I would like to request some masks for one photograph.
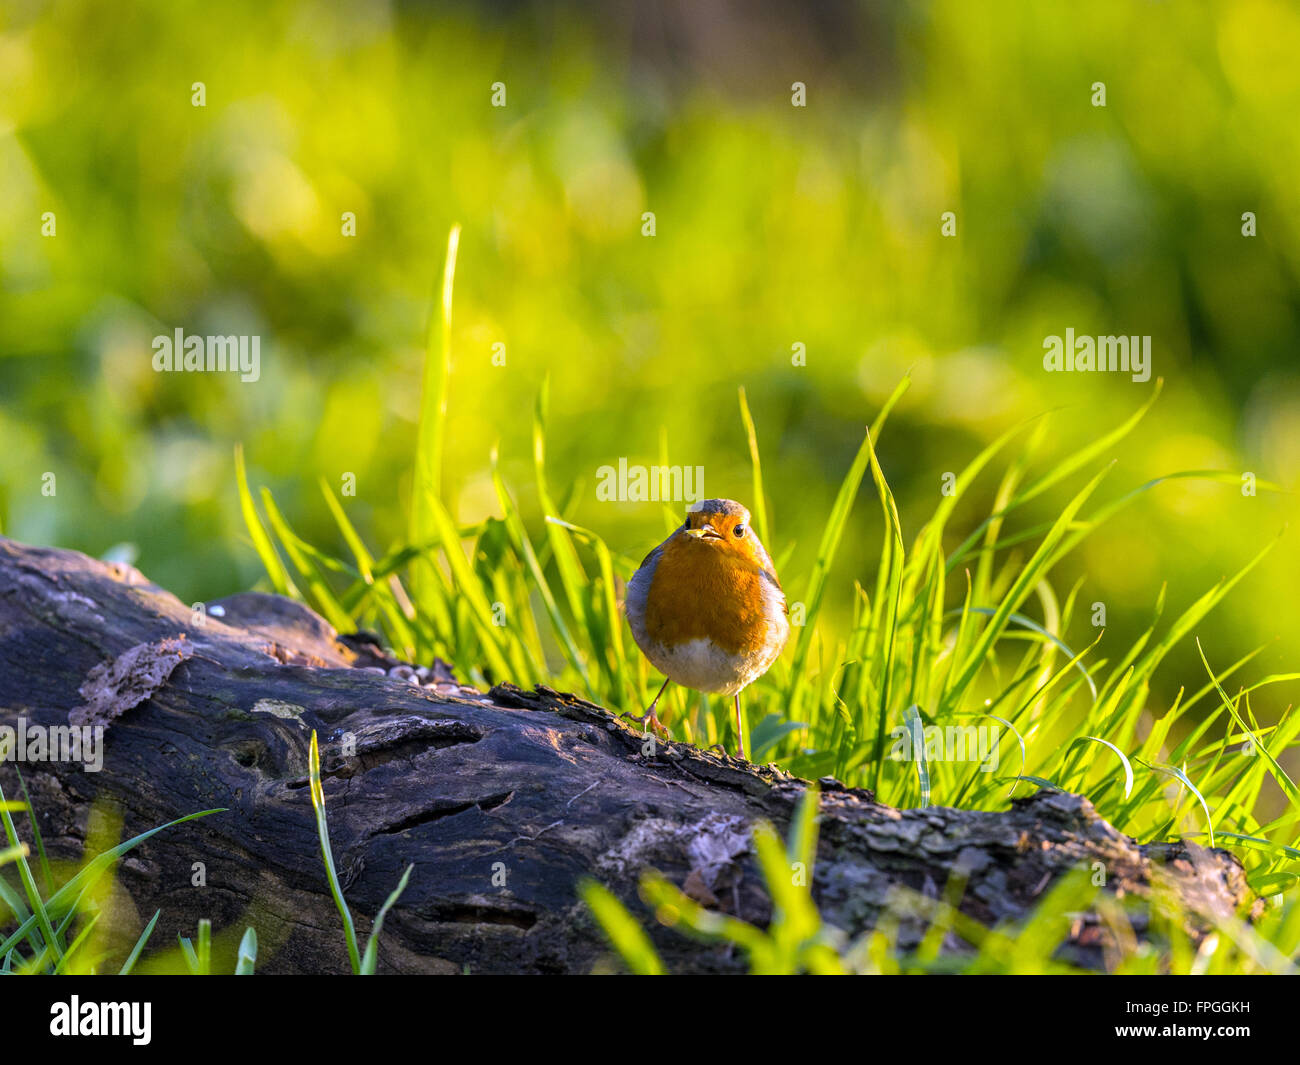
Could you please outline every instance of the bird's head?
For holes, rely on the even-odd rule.
[[[714,549],[734,558],[751,561],[766,569],[771,567],[765,551],[750,526],[750,513],[744,506],[731,500],[710,499],[695,503],[689,509],[680,533],[689,540]]]

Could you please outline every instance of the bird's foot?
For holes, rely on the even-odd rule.
[[[653,705],[644,714],[636,715],[630,712],[622,713],[620,717],[628,718],[643,724],[643,735],[652,729],[661,734],[666,738],[671,738],[671,732],[658,718]]]

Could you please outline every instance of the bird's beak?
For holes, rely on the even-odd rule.
[[[691,528],[686,530],[687,534],[698,539],[716,539],[721,540],[725,538],[709,523],[705,523],[704,525],[698,528]]]

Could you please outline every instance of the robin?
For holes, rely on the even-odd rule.
[[[783,649],[789,635],[788,608],[771,559],[751,527],[748,509],[731,500],[709,499],[691,505],[684,524],[646,557],[627,587],[626,610],[633,637],[646,658],[667,677],[646,713],[632,718],[667,733],[654,710],[670,681],[703,692],[734,696],[739,757],[746,757],[739,693],[770,668]]]

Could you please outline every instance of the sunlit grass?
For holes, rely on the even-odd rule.
[[[57,884],[44,851],[35,817],[28,804],[7,802],[0,790],[0,817],[9,846],[0,853],[0,929],[13,928],[0,933],[0,972],[19,974],[85,974],[95,972],[102,959],[95,933],[104,911],[96,891],[122,856],[140,844],[168,828],[223,811],[214,808],[183,816],[111,847],[88,854],[79,870],[61,884]],[[11,814],[24,810],[41,855],[41,868],[34,871],[28,860],[30,848],[20,840]],[[159,915],[155,913],[132,949],[120,971],[130,973],[154,930]],[[199,929],[200,952],[182,940],[197,965],[210,966],[210,926]],[[16,866],[21,889],[17,891],[4,874],[6,865]]]

